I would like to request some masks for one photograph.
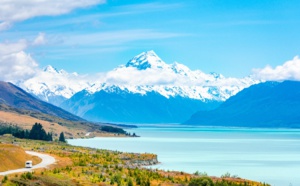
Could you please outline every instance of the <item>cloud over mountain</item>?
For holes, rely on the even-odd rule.
[[[0,80],[11,81],[19,80],[23,79],[27,79],[31,77],[36,73],[38,65],[36,61],[28,54],[23,51],[28,47],[28,42],[25,40],[19,40],[18,42],[12,43],[0,43]]]
[[[165,63],[161,58],[160,59],[154,51],[148,51],[140,54],[129,60],[127,64],[122,65],[115,69],[104,74],[104,82],[107,83],[119,85],[129,85],[136,86],[145,85],[152,86],[156,85],[179,86],[229,86],[242,85],[245,83],[240,80],[242,79],[234,78],[227,78],[220,74],[216,73],[205,73],[199,70],[191,70],[186,66],[180,63],[176,62],[169,64]]]
[[[281,65],[277,66],[274,68],[273,68],[270,66],[266,66],[265,68],[261,69],[254,69],[253,71],[256,78],[268,81],[276,81],[291,80],[295,80],[300,81],[300,60],[298,56],[297,56],[292,59],[293,60],[288,61]]]
[[[274,69],[270,67],[255,70],[253,75],[243,78],[224,77],[223,75],[216,73],[205,73],[199,70],[191,70],[186,66],[177,62],[170,64],[165,63],[154,51],[144,52],[134,57],[125,64],[118,67],[110,71],[96,74],[84,75],[80,75],[76,73],[69,73],[63,70],[57,70],[50,66],[43,70],[39,68],[37,62],[28,54],[24,52],[28,46],[32,46],[46,42],[45,35],[41,33],[32,41],[21,40],[14,43],[4,43],[0,44],[0,73],[1,71],[0,79],[6,81],[11,81],[37,96],[46,101],[51,101],[57,105],[62,101],[71,97],[77,92],[85,89],[90,93],[94,93],[103,90],[110,91],[112,86],[116,86],[123,90],[134,93],[145,94],[152,91],[156,92],[168,98],[179,95],[185,97],[202,100],[220,100],[224,101],[244,88],[265,80],[292,80],[299,79],[299,64],[300,60],[297,57]]]
[[[76,73],[69,73],[63,70],[57,70],[50,66],[46,67],[43,71],[39,70],[33,77],[22,81],[15,82],[18,86],[44,100],[52,103],[58,105],[65,100],[70,98],[79,91],[84,90],[91,94],[101,91],[110,92],[119,90],[134,94],[144,95],[150,92],[155,92],[160,95],[167,98],[179,96],[179,97],[188,98],[205,101],[210,100],[224,101],[244,88],[259,82],[250,77],[246,77],[241,79],[237,78],[227,78],[220,74],[214,73],[205,73],[199,70],[191,70],[186,66],[177,62],[170,64],[165,63],[154,51],[148,51],[140,54],[134,57],[125,64],[118,67],[111,71],[92,75],[79,75]]]

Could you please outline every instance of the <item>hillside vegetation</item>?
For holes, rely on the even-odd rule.
[[[58,137],[61,132],[64,132],[66,138],[79,138],[86,137],[87,133],[89,133],[88,137],[101,136],[113,136],[118,134],[117,132],[111,133],[106,131],[102,131],[101,128],[104,124],[95,124],[90,122],[84,121],[71,121],[67,120],[57,117],[46,114],[36,112],[28,110],[13,108],[4,104],[0,104],[0,125],[13,126],[17,126],[23,129],[27,129],[27,130],[31,129],[34,123],[41,123],[46,131],[53,133],[53,137]]]
[[[36,170],[33,174],[27,173],[17,175],[11,175],[6,178],[0,177],[4,184],[2,185],[69,185],[99,185],[134,186],[136,185],[147,186],[187,185],[205,185],[205,183],[213,183],[209,186],[267,186],[267,184],[260,183],[235,177],[225,176],[221,178],[213,177],[209,177],[203,174],[188,174],[183,172],[169,171],[164,171],[156,169],[149,169],[142,167],[158,163],[156,154],[150,154],[126,153],[115,151],[104,150],[72,146],[64,143],[36,141],[19,139],[6,136],[1,136],[0,140],[6,142],[15,141],[17,144],[25,149],[32,149],[35,151],[46,153],[56,158],[57,163],[48,169]]]
[[[27,129],[28,130],[32,128],[33,124],[37,122],[42,124],[46,131],[48,132],[52,132],[54,136],[58,136],[61,132],[64,132],[68,138],[84,137],[86,133],[92,130],[92,127],[87,126],[89,125],[84,125],[76,122],[64,121],[60,119],[58,120],[53,119],[53,122],[48,121],[40,119],[38,119],[29,115],[22,114],[11,112],[0,111],[0,124],[5,125],[17,126],[23,129]]]

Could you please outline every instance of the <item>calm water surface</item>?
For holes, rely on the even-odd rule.
[[[157,154],[161,164],[153,167],[166,170],[177,170],[192,173],[197,171],[206,172],[210,175],[219,176],[227,172],[245,178],[269,183],[275,186],[300,186],[300,129],[254,129],[232,128],[209,128],[181,127],[176,125],[163,127],[146,126],[127,131],[132,132],[142,136],[139,138],[104,138],[82,139],[68,140],[68,143],[74,145],[129,152],[148,152]]]

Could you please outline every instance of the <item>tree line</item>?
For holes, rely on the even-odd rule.
[[[134,137],[140,137],[138,136],[134,133],[132,134],[128,133],[123,129],[118,127],[108,126],[102,126],[101,125],[100,130],[103,131],[110,133],[125,134],[123,135]]]
[[[15,137],[23,139],[41,140],[46,141],[53,141],[53,134],[49,132],[48,133],[44,130],[42,125],[40,123],[36,123],[32,126],[31,130],[25,130],[20,128],[16,126],[1,126],[0,129],[0,135],[7,134],[11,134]],[[67,142],[65,140],[64,133],[62,132],[59,137],[59,141],[63,142]]]

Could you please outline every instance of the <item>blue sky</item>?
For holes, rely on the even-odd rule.
[[[64,69],[71,72],[88,73],[105,72],[125,63],[134,56],[144,51],[153,50],[168,64],[177,61],[186,65],[192,69],[199,69],[205,72],[217,72],[226,76],[239,77],[250,75],[253,68],[263,68],[267,65],[274,67],[292,59],[300,53],[300,1],[294,0],[193,0],[181,1],[177,0],[169,1],[130,0],[126,1],[122,0],[91,0],[89,5],[80,4],[69,7],[67,11],[43,13],[43,8],[47,11],[55,7],[41,7],[41,12],[23,17],[15,17],[24,15],[17,12],[23,6],[15,4],[16,9],[0,14],[0,43],[11,43],[23,40],[33,43],[39,34],[41,41],[37,44],[30,44],[22,49],[28,54],[42,67],[50,64],[59,69]],[[6,28],[4,23],[9,23]]]

